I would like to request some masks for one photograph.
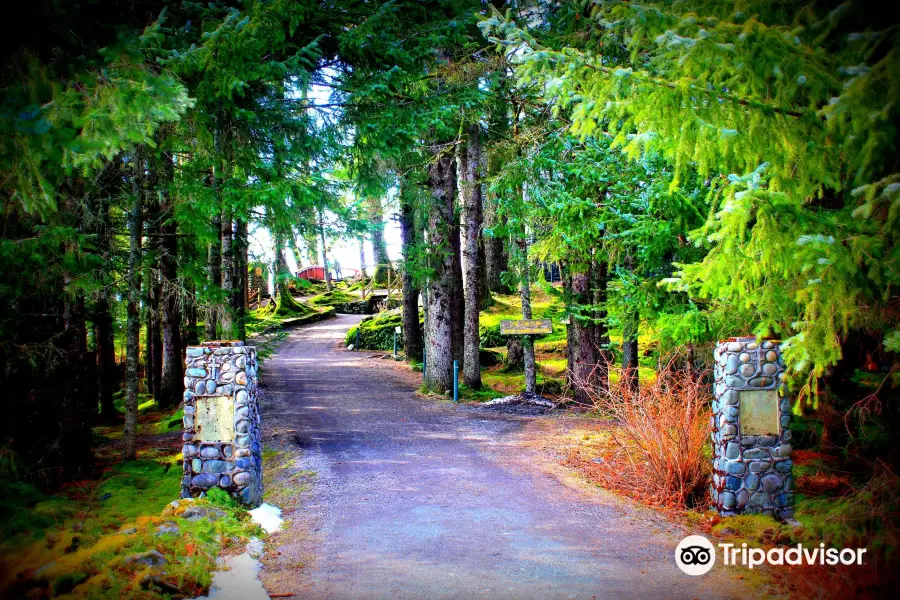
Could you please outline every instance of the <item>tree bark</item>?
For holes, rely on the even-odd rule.
[[[147,339],[146,343],[147,359],[146,375],[148,392],[158,401],[161,389],[162,365],[161,307],[162,293],[162,283],[160,277],[159,264],[162,236],[160,205],[152,193],[151,161],[148,157],[146,166],[148,173],[142,183],[142,192],[145,196],[147,241],[149,250],[146,257],[145,280],[147,295],[145,310]]]
[[[236,323],[237,339],[246,341],[246,315],[249,297],[248,249],[249,245],[248,238],[248,228],[246,220],[239,216],[236,222],[236,228],[234,248],[235,254],[235,279],[234,283],[235,289],[233,296],[233,307]]]
[[[629,299],[626,298],[622,332],[623,336],[622,357],[622,382],[630,390],[635,392],[639,389],[638,366],[638,340],[639,314],[638,310],[630,304]],[[632,260],[629,256],[624,263],[629,272],[633,270]]]
[[[221,216],[217,213],[212,220],[212,226],[215,236],[208,249],[207,262],[209,293],[216,294],[221,286]],[[218,303],[210,301],[207,307],[205,318],[205,337],[207,341],[217,340],[217,328],[219,307]]]
[[[481,307],[481,279],[478,269],[483,262],[480,252],[482,219],[482,200],[480,176],[483,159],[480,138],[480,128],[477,124],[468,127],[465,147],[457,147],[457,169],[460,182],[460,196],[462,207],[461,217],[462,223],[462,271],[464,304],[463,351],[463,378],[465,385],[474,390],[481,389],[479,319]]]
[[[400,194],[400,221],[403,262],[402,281],[402,324],[406,361],[422,362],[423,340],[419,317],[419,290],[414,284],[413,276],[410,271],[412,266],[412,250],[415,243],[415,208],[405,188],[408,183],[402,179]],[[361,252],[364,245],[360,242]]]
[[[459,370],[463,372],[465,367],[464,344],[465,300],[463,293],[463,283],[461,249],[461,228],[458,218],[454,210],[450,235],[450,247],[453,259],[452,263],[454,283],[454,294],[451,299],[452,323],[452,338],[453,356],[458,362]]]
[[[479,294],[480,310],[487,310],[492,304],[491,292],[488,286],[487,275],[487,270],[485,258],[485,244],[483,232],[479,237],[479,249],[478,247],[479,258],[477,268],[477,275]]]
[[[592,275],[590,267],[571,274],[572,302],[570,309],[571,318],[569,330],[572,340],[572,354],[569,366],[574,387],[574,401],[581,404],[589,404],[592,390],[596,386],[598,362],[598,353],[596,345],[596,326],[593,320],[593,296],[591,287]]]
[[[523,335],[522,340],[525,381],[525,394],[536,394],[536,366],[533,335]],[[521,299],[523,319],[528,320],[532,319],[532,315],[530,291],[530,280],[528,250],[528,240],[523,238],[520,242],[522,253]]]
[[[360,237],[359,240],[360,263],[360,274],[363,279],[368,277],[366,269],[366,261],[364,239],[363,237]]]
[[[181,325],[181,318],[178,285],[178,270],[177,266],[178,248],[177,225],[174,216],[174,203],[172,195],[163,186],[159,195],[165,203],[162,207],[160,217],[162,221],[161,231],[163,235],[159,260],[162,292],[160,325],[161,329],[161,373],[160,386],[157,402],[160,408],[167,409],[180,405],[183,385]],[[163,185],[167,186],[174,176],[174,167],[169,156],[164,153],[162,159],[164,168],[160,169],[163,176]]]
[[[319,223],[318,227],[322,248],[322,253],[323,265],[325,276],[326,289],[329,291],[333,290],[331,275],[328,263],[326,240],[325,233],[324,212],[321,208],[318,212],[319,216]]]
[[[445,153],[435,157],[429,168],[429,177],[432,194],[428,217],[429,250],[433,272],[430,282],[427,300],[428,317],[426,342],[427,366],[423,384],[427,390],[443,393],[453,388],[453,298],[459,291],[456,287],[454,264],[458,255],[454,253],[451,240],[454,216],[454,198],[456,194],[456,183],[455,164],[452,155]]]
[[[226,209],[223,213],[221,224],[221,242],[222,246],[221,255],[221,287],[226,299],[219,313],[219,322],[222,338],[228,340],[235,339],[234,316],[232,310],[232,306],[234,290],[234,251],[233,246],[234,224],[232,209]]]
[[[83,476],[91,461],[91,427],[93,420],[90,414],[90,407],[95,406],[96,398],[89,391],[87,360],[85,307],[85,298],[83,292],[77,291],[74,298],[66,299],[63,316],[64,334],[67,365],[63,390],[63,404],[58,417],[63,424],[59,445],[66,450],[64,458],[67,468],[66,476],[73,478]],[[73,282],[67,274],[65,284],[68,288]]]
[[[373,255],[375,263],[373,278],[376,284],[386,284],[388,280],[392,275],[393,268],[389,256],[386,243],[384,237],[384,219],[382,202],[380,198],[371,197],[367,200],[368,214],[368,219],[371,225],[371,237],[373,248]]]
[[[98,381],[98,398],[100,409],[100,420],[105,423],[111,423],[116,420],[117,412],[114,406],[113,397],[115,390],[117,377],[116,376],[114,335],[114,324],[109,301],[105,291],[102,291],[95,302],[93,316],[96,340]]]
[[[637,311],[629,312],[623,325],[622,368],[622,380],[624,385],[629,389],[636,392],[639,386],[638,369],[638,326],[636,321],[638,317]]]
[[[139,149],[134,155],[133,160],[134,171],[132,175],[132,201],[129,217],[130,240],[129,248],[127,306],[126,363],[126,386],[125,421],[123,437],[124,445],[123,456],[125,460],[133,460],[136,456],[137,412],[138,402],[138,370],[140,325],[141,261],[142,211],[142,192],[138,180],[143,178],[143,166],[142,153]]]
[[[104,287],[96,293],[92,317],[95,330],[97,370],[97,385],[100,421],[104,423],[113,423],[118,416],[112,399],[118,383],[115,360],[114,318],[111,311],[110,292],[113,283],[111,278],[104,280]],[[110,203],[106,193],[101,193],[97,206],[97,223],[98,250],[102,253],[107,270],[112,271],[113,231],[110,222]],[[118,158],[115,164],[121,164]],[[118,167],[114,170],[118,175]]]
[[[508,270],[508,253],[506,247],[506,237],[498,234],[494,236],[485,234],[484,239],[486,281],[489,291],[498,294],[511,294],[511,289],[501,281],[501,274]],[[497,214],[497,201],[486,202],[484,208],[484,228],[492,230],[503,225]]]
[[[597,359],[599,366],[596,376],[595,384],[603,390],[608,390],[609,382],[609,369],[612,358],[609,348],[610,341],[608,329],[606,304],[608,295],[609,273],[609,265],[605,257],[601,256],[601,251],[595,249],[592,266],[594,316],[594,345],[597,350]]]

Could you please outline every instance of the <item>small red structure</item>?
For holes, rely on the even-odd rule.
[[[324,267],[317,265],[311,265],[301,269],[297,274],[297,278],[313,281],[325,281],[325,271]]]

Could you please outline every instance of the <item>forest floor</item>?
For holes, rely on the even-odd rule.
[[[533,443],[535,427],[545,427],[558,417],[529,418],[498,414],[415,394],[421,377],[402,363],[381,359],[382,353],[348,351],[342,346],[346,333],[361,317],[342,314],[335,319],[292,330],[264,366],[262,377],[267,501],[284,508],[285,528],[269,539],[261,578],[269,592],[307,598],[626,598],[752,597],[752,580],[744,570],[718,569],[700,579],[681,574],[673,560],[674,547],[688,532],[684,526],[655,511],[592,486],[574,470],[559,468],[559,456]]]

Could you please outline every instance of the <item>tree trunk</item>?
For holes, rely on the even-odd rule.
[[[95,330],[97,373],[97,396],[100,409],[99,414],[100,421],[104,423],[114,423],[118,415],[114,405],[113,398],[118,382],[115,360],[114,319],[111,311],[110,290],[114,281],[110,278],[103,279],[104,287],[96,293],[92,318]],[[97,206],[97,225],[98,251],[102,253],[106,266],[105,271],[112,271],[113,259],[113,230],[110,222],[109,199],[105,193],[101,193]],[[114,164],[121,164],[118,158]],[[114,172],[119,175],[117,167]]]
[[[465,360],[464,349],[465,301],[463,294],[463,282],[461,256],[461,240],[460,223],[455,213],[452,217],[452,224],[450,234],[450,248],[453,259],[452,263],[454,283],[454,293],[451,299],[452,323],[452,350],[454,359],[458,361],[459,371],[464,371]]]
[[[186,296],[190,299],[186,306],[186,311],[183,333],[184,346],[197,345],[200,343],[198,327],[197,303],[198,301],[196,288],[192,279],[188,278],[185,281]]]
[[[524,369],[524,351],[521,337],[517,336],[507,336],[506,348],[507,352],[505,363],[508,369]]]
[[[402,325],[404,340],[404,348],[407,361],[422,362],[423,341],[419,318],[419,290],[414,284],[413,278],[410,272],[412,265],[412,250],[415,243],[415,208],[405,188],[407,184],[405,180],[401,180],[400,201],[400,219],[402,252],[404,264],[402,274]],[[361,252],[364,245],[360,242]]]
[[[163,295],[161,303],[161,330],[162,344],[160,392],[156,399],[160,408],[168,409],[180,404],[183,386],[181,320],[177,262],[178,248],[177,226],[174,216],[174,202],[171,194],[163,187],[160,197],[165,203],[161,211],[162,226],[161,231],[163,235],[159,260]],[[174,167],[169,156],[163,154],[163,184],[167,186],[174,176]]]
[[[125,420],[123,439],[124,443],[123,456],[125,460],[133,460],[136,456],[137,412],[138,404],[138,366],[139,354],[141,271],[142,201],[142,193],[138,181],[143,178],[143,162],[139,149],[134,156],[135,165],[132,182],[132,202],[129,218],[130,237],[128,271],[127,314],[126,357],[126,387]]]
[[[601,256],[601,252],[595,249],[592,266],[594,317],[594,345],[597,350],[597,359],[599,366],[594,383],[602,390],[608,390],[609,384],[609,369],[612,358],[609,348],[610,343],[608,330],[606,305],[608,293],[609,273],[609,266],[605,257]]]
[[[638,315],[636,311],[629,311],[623,324],[622,369],[622,381],[631,391],[636,391],[639,385],[638,372],[638,328],[637,321]]]
[[[150,289],[151,299],[148,314],[148,351],[150,355],[149,369],[153,398],[158,400],[161,391],[162,369],[162,344],[160,311],[160,305],[162,297],[162,286],[159,277],[158,269],[150,269]]]
[[[115,359],[114,324],[109,301],[105,291],[101,291],[96,300],[92,317],[95,327],[98,380],[98,398],[100,409],[100,420],[105,423],[112,423],[116,420],[117,412],[114,406],[113,397],[117,382]]]
[[[144,201],[146,216],[147,244],[144,260],[145,271],[144,280],[146,291],[145,313],[146,329],[146,351],[147,355],[146,368],[147,392],[158,400],[161,389],[162,367],[161,309],[162,291],[162,283],[160,279],[159,264],[162,236],[160,205],[153,193],[152,169],[149,158],[146,167],[149,171],[142,183],[141,191],[146,196]]]
[[[359,240],[360,264],[360,274],[362,278],[368,277],[366,269],[366,262],[365,251],[364,238],[360,236]]]
[[[491,292],[499,294],[508,294],[512,291],[501,281],[501,274],[508,270],[508,253],[506,247],[506,236],[497,233],[493,236],[484,235],[485,265],[487,287]],[[497,209],[497,201],[485,202],[484,227],[493,230],[503,225],[496,213]]]
[[[236,230],[234,247],[235,253],[235,279],[234,283],[235,289],[233,296],[233,307],[237,328],[236,326],[237,339],[246,341],[246,315],[249,295],[248,252],[248,228],[246,220],[240,217],[236,221]]]
[[[487,310],[492,304],[492,300],[487,278],[487,270],[485,258],[485,244],[484,235],[479,235],[479,247],[478,249],[479,257],[477,269],[477,275],[480,304],[480,310]]]
[[[625,313],[622,320],[623,324],[622,331],[623,338],[622,355],[622,382],[630,390],[637,391],[639,386],[638,369],[638,330],[640,317],[637,308],[632,306],[630,299],[625,297]],[[629,256],[624,263],[629,272],[633,270],[632,260]]]
[[[482,219],[482,200],[480,176],[481,166],[483,160],[480,139],[480,128],[477,124],[468,127],[466,146],[457,148],[457,169],[460,180],[460,195],[462,207],[462,271],[464,304],[463,353],[463,378],[465,385],[474,390],[481,389],[479,319],[481,307],[481,277],[479,277],[479,268],[482,263],[480,252]]]
[[[93,421],[90,412],[92,405],[96,411],[96,397],[90,394],[88,381],[85,309],[85,300],[83,292],[77,291],[74,298],[65,300],[63,318],[66,360],[65,381],[63,388],[63,403],[58,417],[63,424],[61,437],[58,441],[61,448],[65,449],[66,476],[70,478],[83,477],[91,462],[91,428]],[[65,284],[67,288],[74,283],[67,274]]]
[[[523,335],[522,340],[525,381],[525,394],[536,394],[536,367],[533,335]],[[519,242],[522,249],[521,303],[523,315],[523,319],[528,320],[532,319],[528,249],[528,242],[526,238]]]
[[[216,294],[221,286],[221,216],[217,213],[212,220],[212,226],[215,236],[208,249],[207,265],[209,290],[209,294]],[[207,341],[217,340],[217,327],[219,307],[219,303],[210,301],[207,307],[205,318],[205,337]]]
[[[373,278],[376,284],[382,285],[387,283],[388,279],[392,277],[392,268],[384,236],[384,222],[382,202],[379,198],[372,197],[367,200],[368,212],[368,219],[372,227],[371,232],[371,237],[373,248],[373,253],[375,264]]]
[[[454,264],[458,255],[453,252],[451,240],[454,216],[454,198],[456,194],[456,179],[454,159],[447,153],[435,157],[429,168],[429,178],[433,196],[430,203],[428,224],[430,259],[433,270],[427,298],[428,317],[426,342],[427,366],[423,384],[427,390],[443,393],[453,388],[453,297],[457,294]]]
[[[574,401],[581,404],[589,404],[592,390],[596,387],[598,363],[598,353],[596,345],[596,326],[593,320],[593,296],[591,287],[592,279],[590,267],[571,274],[572,299],[573,305],[569,308],[572,315],[569,329],[572,340],[572,361],[569,366],[574,387]]]
[[[233,241],[234,223],[231,209],[226,209],[223,213],[221,224],[222,261],[221,270],[221,285],[225,298],[224,304],[219,314],[219,322],[222,338],[228,340],[235,339],[234,316],[232,310],[232,306],[234,290],[234,256]]]
[[[319,232],[322,248],[323,267],[325,272],[325,278],[326,288],[329,292],[333,289],[331,275],[328,263],[324,218],[324,211],[320,209],[319,212]]]

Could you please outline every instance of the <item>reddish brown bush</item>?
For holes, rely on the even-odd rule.
[[[657,506],[679,508],[697,505],[706,499],[711,460],[707,445],[710,440],[710,387],[703,376],[674,369],[674,359],[658,375],[657,379],[634,390],[625,385],[613,383],[605,389],[589,386],[581,386],[591,399],[598,411],[614,419],[617,425],[612,432],[613,447],[599,468],[591,470],[603,485]]]

